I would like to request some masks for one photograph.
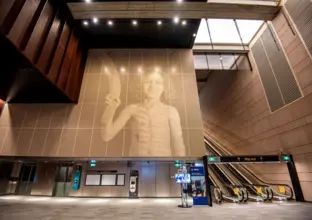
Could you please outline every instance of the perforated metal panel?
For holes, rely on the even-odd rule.
[[[264,32],[261,37],[262,42],[269,60],[271,64],[274,74],[285,104],[288,104],[301,97],[301,93],[297,83],[284,53],[278,41],[274,42],[274,39],[278,39],[277,38],[276,34],[268,28]]]
[[[312,4],[311,0],[288,0],[285,5],[285,6],[291,17],[298,29],[301,35],[311,54],[312,54]]]
[[[252,48],[252,52],[254,56],[259,72],[260,78],[261,78],[264,89],[271,111],[274,111],[284,106],[284,103],[280,92],[278,86],[277,82],[274,76],[274,74],[267,57],[265,52],[260,38],[259,38]]]
[[[262,81],[265,92],[272,112],[294,101],[302,96],[301,92],[297,83],[294,75],[289,64],[280,44],[278,42],[277,37],[274,31],[272,26],[268,26],[273,29],[267,28],[266,29],[258,40],[254,45],[252,49],[259,72],[260,77]]]

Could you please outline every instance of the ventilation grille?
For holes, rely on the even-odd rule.
[[[283,51],[278,43],[273,40],[278,38],[273,31],[272,33],[268,27],[262,35],[261,39],[269,60],[270,60],[273,70],[275,76],[285,103],[288,104],[301,97],[301,93],[299,89],[298,85],[296,81],[289,65]],[[272,26],[269,27],[273,28]]]
[[[252,50],[259,72],[259,74],[263,84],[264,90],[266,94],[271,110],[272,111],[274,111],[280,108],[284,105],[281,94],[278,87],[274,74],[270,66],[270,64],[264,51],[262,43],[260,38],[259,38],[252,48]]]
[[[285,5],[285,6],[291,17],[298,29],[311,55],[312,53],[312,4],[311,0],[288,0]]]
[[[272,112],[277,110],[282,107],[294,101],[302,96],[299,87],[288,63],[284,53],[279,44],[275,40],[277,36],[267,28],[266,29],[258,40],[252,48],[252,52],[255,58],[255,59],[267,98]]]

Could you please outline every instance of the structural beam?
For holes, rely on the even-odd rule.
[[[243,19],[272,20],[280,10],[280,7],[276,6],[260,5],[236,4],[197,2],[185,2],[182,4],[178,4],[175,2],[95,2],[91,4],[85,3],[67,3],[75,19],[90,19],[96,16],[101,19],[110,18],[172,18],[177,15],[181,18],[195,19],[206,18],[220,18]]]

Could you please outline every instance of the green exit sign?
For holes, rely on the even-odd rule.
[[[290,161],[290,156],[286,155],[282,155],[284,156],[282,157],[284,161]]]
[[[220,161],[220,157],[208,157],[208,162],[213,163],[221,162]]]
[[[176,167],[180,167],[180,163],[175,163],[174,167],[175,166]]]

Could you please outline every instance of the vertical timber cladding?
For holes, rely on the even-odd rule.
[[[294,75],[292,71],[284,53],[281,46],[277,41],[277,36],[270,30],[271,26],[266,28],[266,29],[258,40],[252,48],[252,50],[259,72],[260,77],[262,81],[265,92],[272,112],[296,100],[302,96]]]
[[[311,55],[312,53],[312,4],[311,0],[288,0],[285,5],[285,6],[302,37],[302,38],[306,45]]]
[[[83,54],[81,44],[78,40],[73,29],[69,24],[71,23],[71,18],[67,16],[69,12],[53,5],[53,0],[0,0],[0,34],[6,38],[14,45],[16,50],[23,54],[26,59],[27,57],[28,64],[32,65],[39,72],[47,77],[52,85],[62,92],[72,102],[77,102],[80,90],[82,74],[83,73],[81,65],[85,64],[81,62]],[[73,82],[68,82],[68,80],[73,80]],[[76,80],[76,74],[79,78]]]

